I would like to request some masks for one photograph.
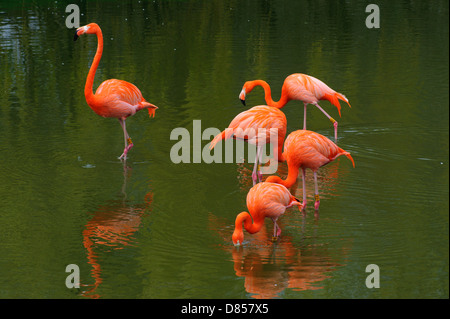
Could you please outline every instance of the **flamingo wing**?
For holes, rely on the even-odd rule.
[[[292,202],[292,196],[289,191],[285,186],[279,184],[262,182],[255,185],[249,192],[247,196],[247,207],[252,214],[261,214],[265,217],[272,218],[278,218]]]
[[[250,143],[255,144],[268,143],[270,140],[270,131],[279,130],[279,134],[285,133],[286,129],[286,119],[284,113],[275,108],[263,105],[264,106],[256,106],[237,115],[230,124],[228,128],[232,128],[235,132],[234,137],[247,140]]]
[[[110,79],[103,82],[97,89],[95,95],[102,96],[110,96],[117,100],[122,101],[131,105],[136,105],[144,100],[142,95],[140,91],[134,84],[121,80],[114,79]]]
[[[263,105],[261,106],[256,106],[250,109],[240,113],[232,120],[227,129],[226,129],[215,137],[211,143],[210,148],[211,149],[215,146],[218,141],[227,139],[231,137],[244,140],[252,144],[256,144],[258,145],[270,142],[270,133],[278,129],[278,134],[284,137],[286,132],[286,118],[283,112],[275,108]]]
[[[106,117],[126,118],[127,117],[133,115],[138,111],[144,108],[148,108],[150,116],[154,116],[157,107],[152,104],[147,102],[143,97],[139,89],[131,83],[122,80],[112,79],[103,82],[97,89],[95,95],[96,104],[91,107],[100,115]]]

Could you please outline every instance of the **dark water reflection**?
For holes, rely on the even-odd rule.
[[[101,297],[97,290],[103,281],[102,276],[103,269],[101,265],[103,261],[108,259],[104,256],[115,250],[121,250],[128,246],[137,247],[139,244],[135,237],[135,233],[139,230],[141,224],[141,220],[145,215],[150,213],[153,194],[151,191],[145,195],[143,204],[135,205],[128,203],[126,189],[127,180],[132,172],[125,162],[124,167],[124,182],[121,189],[121,194],[123,198],[110,201],[100,207],[92,214],[92,218],[88,221],[83,232],[83,244],[87,252],[88,264],[92,265],[91,276],[94,281],[94,284],[84,284],[81,295],[96,299]]]
[[[65,28],[66,4],[60,1],[1,1],[0,6],[0,179],[0,297],[12,298],[448,298],[449,93],[448,58],[448,1],[377,2],[381,11],[381,29],[366,29],[365,1],[138,1],[80,1],[81,24],[96,21],[102,28],[106,44],[93,87],[110,78],[124,79],[138,86],[147,100],[159,106],[155,119],[139,113],[127,120],[127,130],[135,143],[125,167],[117,158],[123,148],[122,131],[116,120],[98,117],[86,104],[83,94],[85,80],[96,48],[96,37],[90,36],[73,43],[73,29]],[[280,220],[283,235],[277,244],[270,243],[271,220],[258,235],[245,234],[246,245],[237,250],[230,241],[236,215],[246,209],[245,199],[251,184],[252,163],[174,164],[170,159],[172,129],[182,126],[192,134],[194,120],[201,120],[202,130],[211,127],[222,129],[244,108],[237,97],[245,81],[260,78],[271,84],[274,100],[279,98],[284,77],[297,72],[313,75],[347,96],[353,108],[343,107],[339,125],[339,146],[352,153],[356,168],[344,157],[319,170],[319,186],[322,200],[318,217],[310,205],[305,216],[290,208]],[[303,104],[294,100],[282,109],[288,120],[287,134],[302,127]],[[327,120],[317,109],[308,108],[308,128],[331,138],[333,133]],[[75,290],[64,287],[67,264],[79,265],[82,288]],[[365,285],[367,264],[378,264],[381,272],[381,289],[368,289]],[[247,98],[247,108],[263,103],[263,91],[255,89]],[[307,171],[307,191],[309,203],[313,203],[313,175]],[[337,110],[327,102],[320,103],[331,116],[338,117]],[[301,198],[301,177],[290,191]],[[279,166],[278,175],[287,175],[286,163]]]

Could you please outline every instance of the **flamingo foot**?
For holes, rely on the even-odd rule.
[[[133,145],[131,142],[124,150],[122,154],[119,158],[119,159],[123,159],[126,160],[126,157],[128,152],[133,146]]]
[[[317,212],[318,208],[319,210],[320,200],[319,194],[316,194],[315,197],[315,203],[314,207]]]
[[[257,184],[258,180],[258,178],[257,173],[253,172],[252,175],[253,186]]]
[[[337,134],[338,122],[336,121],[333,123],[335,135],[335,140],[337,143]]]
[[[259,182],[261,182],[263,177],[263,174],[259,171],[257,172],[258,176]]]
[[[272,242],[274,242],[278,241],[279,236],[280,238],[281,233],[281,229],[278,227],[277,226],[276,235],[274,236],[272,236]]]
[[[321,201],[316,201],[314,207],[316,211],[319,210],[320,202]]]
[[[300,211],[304,211],[306,208],[307,203],[305,199],[302,204],[298,206],[299,210]]]

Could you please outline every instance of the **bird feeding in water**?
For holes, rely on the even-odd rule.
[[[277,223],[278,218],[283,214],[287,208],[301,205],[300,201],[292,195],[286,187],[280,184],[272,183],[262,182],[253,186],[248,192],[246,200],[248,212],[244,211],[237,215],[235,222],[235,229],[232,236],[233,243],[237,246],[242,245],[244,240],[243,227],[251,234],[259,232],[264,224],[264,219],[268,218],[272,219],[274,226],[272,241],[276,241],[281,233],[281,229]]]
[[[253,183],[261,182],[262,178],[262,174],[260,170],[260,166],[262,154],[262,149],[264,145],[273,142],[274,154],[279,162],[284,161],[282,157],[282,147],[286,133],[287,121],[283,112],[275,108],[264,105],[259,105],[240,113],[235,117],[224,131],[214,137],[210,145],[211,151],[219,141],[226,140],[231,138],[243,140],[250,144],[256,145],[257,149],[252,177]],[[276,136],[276,141],[271,141],[272,136]]]
[[[318,210],[320,203],[317,178],[317,170],[321,167],[333,161],[339,156],[344,155],[350,159],[355,168],[355,164],[351,154],[340,148],[334,143],[323,135],[307,130],[298,130],[289,134],[285,142],[283,155],[286,160],[288,167],[288,175],[285,181],[277,176],[269,176],[265,182],[279,183],[289,188],[296,182],[298,176],[299,168],[302,168],[303,192],[303,197],[302,210],[306,207],[305,171],[307,167],[313,170],[315,186],[315,209]]]
[[[290,100],[298,100],[304,102],[304,118],[303,129],[306,130],[306,114],[307,104],[313,104],[326,115],[329,120],[333,123],[335,135],[335,141],[337,141],[337,132],[338,122],[320,107],[318,103],[319,100],[327,100],[329,101],[338,108],[339,115],[341,116],[340,105],[339,100],[345,101],[351,108],[348,100],[343,94],[336,92],[319,79],[303,74],[298,73],[290,75],[286,78],[282,87],[281,97],[279,101],[273,101],[271,94],[271,89],[268,83],[262,80],[247,81],[244,85],[240,93],[239,97],[244,106],[246,95],[252,91],[257,86],[262,86],[265,93],[266,104],[273,107],[280,108],[284,107]]]

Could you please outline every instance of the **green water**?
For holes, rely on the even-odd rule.
[[[85,80],[96,49],[96,36],[84,36],[73,43],[74,30],[65,26],[67,2],[57,1],[0,1],[0,298],[415,298],[449,298],[449,120],[449,1],[376,1],[380,9],[380,29],[369,29],[365,26],[367,1],[79,1],[81,26],[94,21],[101,26],[105,40],[103,56],[95,78],[94,89],[105,79],[116,78],[135,83],[148,101],[158,106],[155,119],[143,111],[126,120],[134,145],[125,164],[117,159],[123,149],[123,134],[117,120],[101,118],[87,106],[83,93]],[[176,141],[169,139],[173,128],[186,128],[193,135],[193,120],[201,120],[202,130],[211,127],[224,129],[239,112],[265,101],[260,88],[247,95],[247,108],[237,98],[245,80],[264,79],[271,85],[274,99],[278,100],[284,78],[293,73],[305,73],[316,77],[347,96],[353,108],[342,105],[342,118],[327,100],[320,103],[324,109],[339,121],[338,145],[351,153],[356,163],[355,169],[345,156],[319,170],[321,204],[318,218],[314,217],[312,172],[307,172],[308,207],[306,217],[291,207],[278,222],[283,231],[279,242],[271,243],[272,222],[268,219],[261,233],[245,236],[245,245],[237,250],[230,241],[236,215],[246,209],[245,198],[251,184],[252,163],[172,163],[169,152]],[[331,138],[333,129],[323,114],[312,106],[308,108],[308,128]],[[282,109],[288,119],[288,133],[303,127],[303,104],[294,100]],[[65,286],[67,264],[79,265],[81,287],[70,289]],[[367,289],[365,268],[372,263],[380,268],[380,288]],[[302,197],[301,177],[291,191],[297,196]],[[286,164],[280,164],[278,175],[286,176]]]

